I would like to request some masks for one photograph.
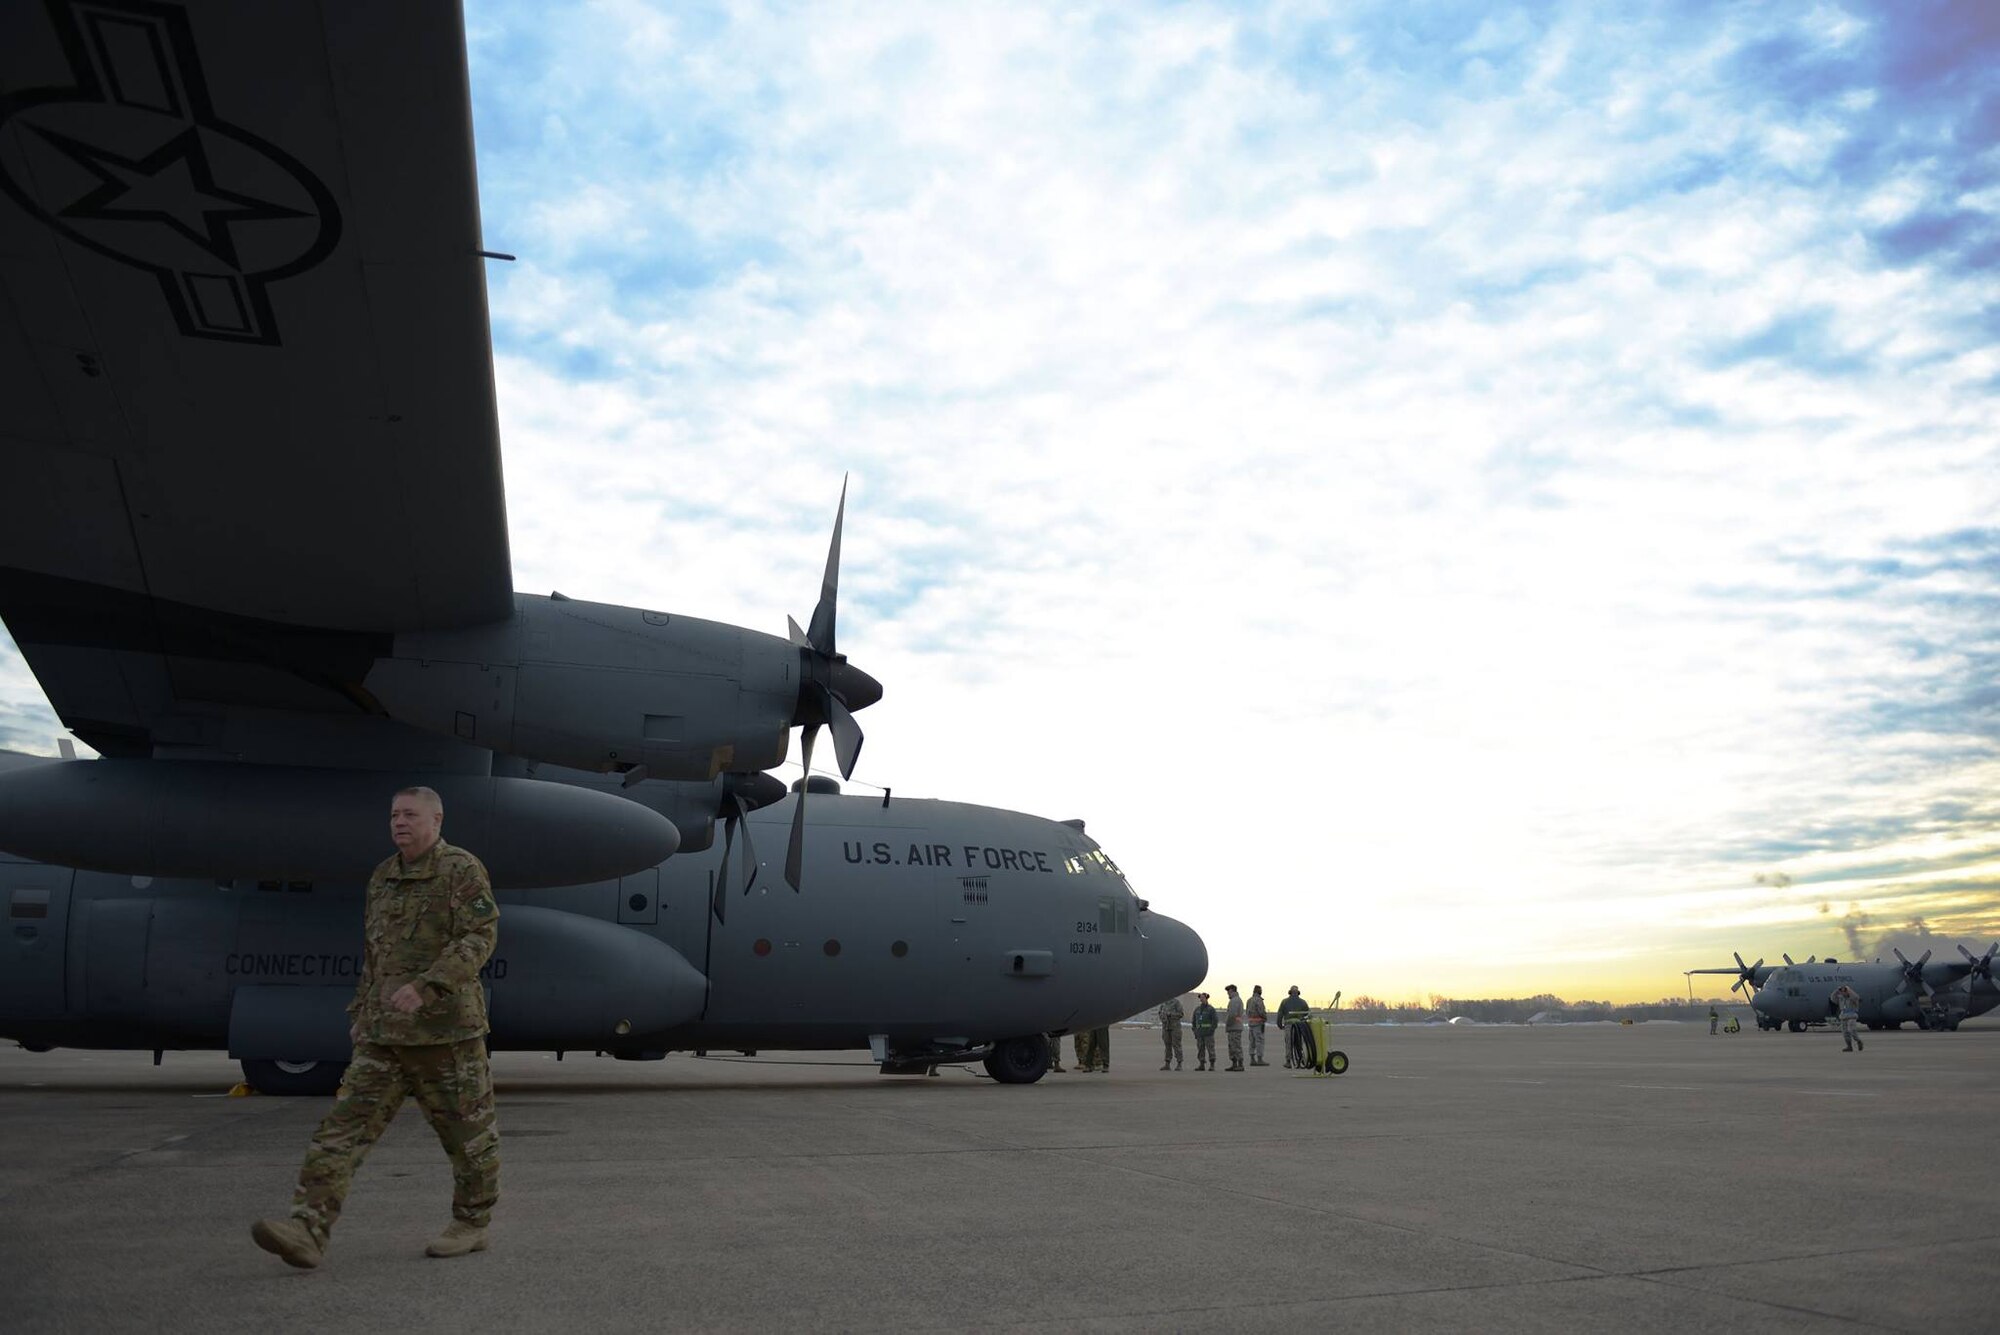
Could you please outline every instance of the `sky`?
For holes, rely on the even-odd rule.
[[[520,257],[489,272],[516,585],[768,629],[810,614],[842,477],[848,478],[839,647],[885,685],[851,789],[982,802],[1086,822],[1145,898],[1205,936],[1212,983],[1383,997],[1556,995],[1627,1002],[1688,994],[1682,969],[1762,957],[1985,945],[2000,933],[2000,10],[1988,4],[1010,4],[923,6],[469,2],[467,22],[486,245]],[[0,645],[0,731],[44,750],[60,729],[10,644]]]

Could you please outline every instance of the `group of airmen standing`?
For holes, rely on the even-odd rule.
[[[1207,992],[1198,992],[1192,1017],[1186,1016],[1182,1000],[1175,996],[1162,1003],[1158,1011],[1164,1050],[1163,1070],[1184,1070],[1181,1025],[1187,1019],[1194,1031],[1198,1070],[1246,1071],[1247,1066],[1265,1066],[1265,1037],[1270,1018],[1260,984],[1254,986],[1248,1000],[1241,997],[1235,984],[1226,985],[1226,1008],[1219,1016]],[[1291,1027],[1305,1023],[1309,1008],[1294,985],[1276,1010],[1278,1024],[1289,1040]],[[1226,1069],[1219,1064],[1214,1039],[1219,1023],[1225,1035],[1230,1065]],[[1294,1043],[1287,1041],[1286,1067],[1294,1066]]]
[[[1212,1005],[1209,992],[1197,992],[1193,1015],[1189,1017],[1180,996],[1169,998],[1157,1009],[1165,1053],[1161,1071],[1184,1069],[1182,1024],[1189,1022],[1195,1037],[1198,1071],[1243,1071],[1252,1066],[1265,1066],[1265,1038],[1270,1019],[1261,985],[1254,985],[1247,1000],[1241,997],[1235,984],[1225,986],[1228,1001],[1222,1013]],[[1308,1066],[1299,1043],[1301,1029],[1310,1012],[1296,984],[1276,1009],[1276,1020],[1286,1039],[1285,1067]],[[1074,1069],[1085,1072],[1109,1072],[1109,1026],[1074,1033]],[[1063,1072],[1061,1039],[1055,1035],[1049,1035],[1049,1072]],[[1222,1067],[1216,1052],[1216,1033],[1219,1026],[1225,1034],[1230,1065]]]

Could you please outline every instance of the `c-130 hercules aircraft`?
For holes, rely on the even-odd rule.
[[[1933,963],[1930,949],[1913,961],[1892,947],[1898,963],[1841,961],[1831,958],[1795,962],[1786,954],[1783,965],[1745,964],[1740,953],[1734,955],[1737,966],[1688,970],[1689,974],[1735,974],[1730,991],[1742,991],[1750,1001],[1759,1029],[1802,1031],[1809,1024],[1831,1020],[1839,1013],[1832,993],[1845,984],[1859,996],[1859,1020],[1871,1029],[1894,1029],[1911,1020],[1924,1029],[1955,1031],[1961,1021],[2000,1007],[2000,988],[1992,973],[2000,943],[1995,943],[1977,957],[1961,944],[1955,946],[1965,962],[1942,960]]]
[[[228,1047],[265,1088],[330,1088],[344,1059],[363,876],[385,851],[381,815],[396,788],[422,782],[443,794],[447,838],[480,854],[503,893],[502,943],[490,967],[495,1045],[651,1056],[675,1047],[870,1047],[888,1071],[979,1055],[1002,1080],[1040,1076],[1044,1032],[1105,1023],[1198,983],[1207,956],[1192,930],[1148,910],[1081,828],[981,807],[797,793],[760,771],[783,762],[796,725],[807,772],[820,726],[850,775],[863,742],[855,717],[882,689],[835,648],[840,517],[814,616],[786,638],[670,613],[515,593],[508,552],[461,14],[448,2],[53,0],[0,7],[0,613],[64,724],[103,758],[0,764],[0,865],[9,929],[0,974],[0,1033],[37,1046]],[[785,878],[753,877],[752,825],[788,820]],[[722,822],[724,858],[694,863]]]

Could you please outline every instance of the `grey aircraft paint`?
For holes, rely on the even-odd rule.
[[[1859,1021],[1871,1028],[1888,1028],[1912,1021],[1923,1028],[1955,1029],[1961,1020],[2000,1008],[2000,991],[1991,972],[2000,943],[1979,957],[1958,945],[1963,960],[1932,960],[1930,950],[1913,962],[1896,950],[1897,962],[1842,962],[1834,959],[1794,962],[1787,956],[1781,965],[1745,964],[1738,954],[1736,968],[1690,969],[1691,974],[1735,974],[1731,990],[1748,993],[1760,1028],[1801,1030],[1808,1024],[1832,1020],[1838,1015],[1832,992],[1845,983],[1859,996]]]
[[[342,1011],[357,962],[361,879],[379,846],[379,803],[409,782],[444,793],[448,835],[481,854],[503,894],[502,948],[489,969],[496,1046],[587,1047],[639,1057],[689,1045],[870,1047],[894,1070],[941,1055],[981,1055],[1007,1081],[1040,1075],[1047,1031],[1114,1020],[1200,980],[1206,952],[1188,928],[1145,910],[1081,830],[1009,812],[939,803],[796,796],[769,775],[799,727],[804,771],[823,726],[847,776],[864,741],[855,718],[883,689],[836,648],[843,486],[817,605],[786,638],[682,615],[515,590],[509,553],[462,15],[455,4],[316,0],[47,0],[0,6],[0,279],[0,617],[66,728],[107,758],[79,763],[0,758],[0,850],[0,878],[9,934],[0,951],[0,1031],[30,1043],[152,1048],[228,1046],[272,1087],[320,1085],[345,1055]],[[741,865],[716,894],[715,826],[731,854],[752,836],[785,856],[744,895]]]
[[[640,1058],[680,1049],[873,1049],[889,1070],[1018,1052],[1011,1078],[1035,1079],[1042,1034],[1110,1023],[1193,987],[1207,973],[1207,951],[1194,931],[1139,901],[1111,859],[1075,824],[953,802],[816,795],[805,845],[808,890],[796,894],[766,865],[746,895],[734,864],[716,917],[717,856],[680,856],[647,871],[588,885],[503,894],[501,941],[487,969],[495,1049],[587,1049]],[[6,860],[0,870],[10,929],[0,981],[0,1034],[36,1047],[228,1048],[262,1084],[273,1062],[321,1064],[303,1087],[324,1086],[347,1056],[344,1010],[359,967],[359,883],[151,881]],[[748,817],[759,846],[782,848],[793,797]]]

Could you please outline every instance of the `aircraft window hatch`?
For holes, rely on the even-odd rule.
[[[17,888],[11,893],[10,916],[19,919],[42,919],[48,916],[50,893],[47,889]]]
[[[1111,933],[1117,930],[1117,910],[1113,896],[1106,895],[1099,898],[1099,931],[1105,933]]]

